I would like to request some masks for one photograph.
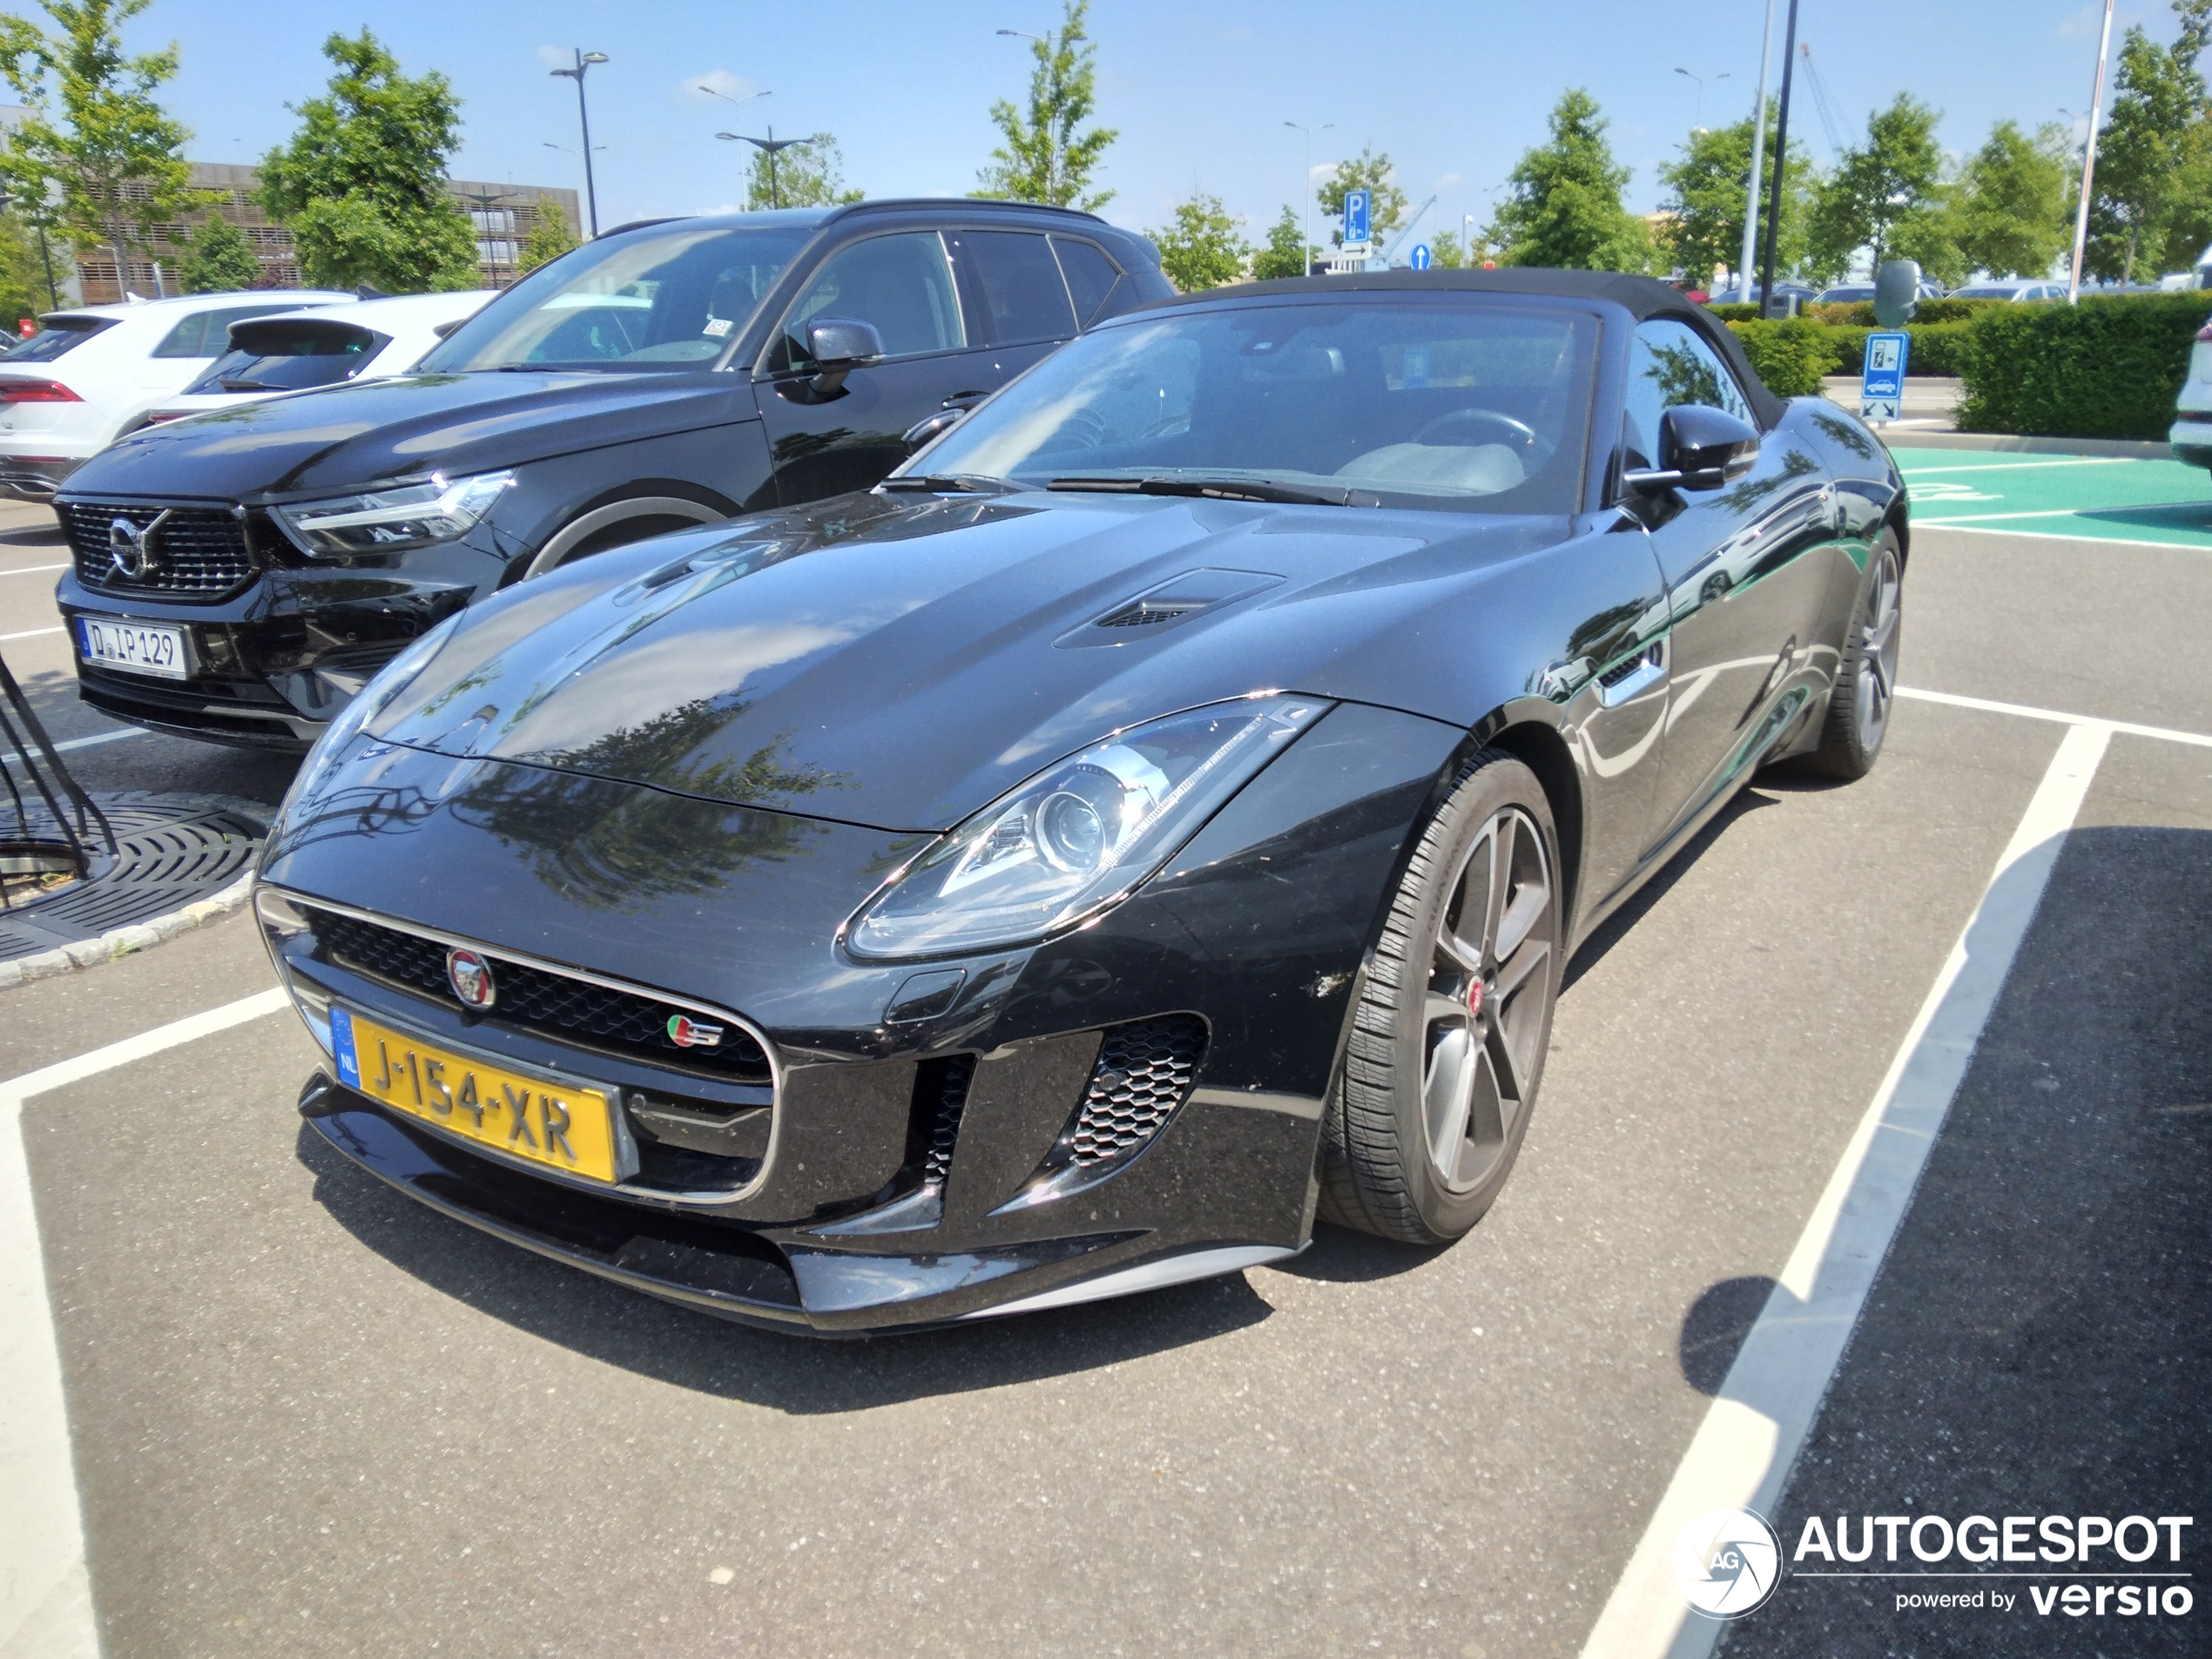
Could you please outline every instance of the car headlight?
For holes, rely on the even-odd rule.
[[[293,541],[310,557],[334,559],[398,551],[452,540],[473,527],[516,478],[510,469],[454,479],[435,473],[427,482],[272,507],[272,513]]]
[[[1227,799],[1330,705],[1316,698],[1263,695],[1194,710],[1115,734],[1055,765],[967,820],[887,883],[848,923],[845,945],[857,957],[907,958],[997,948],[1038,940],[1076,925],[1123,898],[1157,870]]]
[[[283,799],[267,840],[272,845],[278,840],[295,803],[317,789],[344,751],[378,714],[415,679],[456,630],[465,612],[457,611],[420,637],[379,671],[327,727],[313,746]]]

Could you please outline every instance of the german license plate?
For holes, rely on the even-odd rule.
[[[334,1005],[330,1022],[341,1080],[348,1087],[396,1110],[424,1119],[462,1137],[532,1162],[611,1184],[617,1177],[616,1150],[609,1098],[603,1091],[502,1068],[448,1051]]]
[[[185,679],[189,671],[183,630],[176,627],[118,623],[81,617],[77,619],[81,654],[86,662],[125,671],[176,679]]]

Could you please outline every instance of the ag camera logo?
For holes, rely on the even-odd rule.
[[[1671,1557],[1672,1573],[1680,1592],[1695,1610],[1716,1618],[1735,1618],[1755,1610],[1770,1596],[1780,1577],[1781,1550],[1777,1534],[1760,1514],[1744,1508],[1723,1508],[1705,1512],[1689,1521],[1677,1534]]]

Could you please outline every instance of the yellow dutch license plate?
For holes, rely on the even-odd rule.
[[[375,1101],[499,1150],[573,1174],[611,1183],[617,1178],[615,1144],[609,1099],[601,1090],[511,1070],[457,1055],[336,1006],[331,1009],[334,1048],[341,1082]]]

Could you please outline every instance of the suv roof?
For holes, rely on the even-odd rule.
[[[1106,237],[1120,246],[1144,249],[1157,262],[1157,251],[1143,235],[1113,226],[1097,215],[1082,210],[997,199],[955,197],[872,199],[839,206],[693,215],[677,215],[630,221],[602,234],[605,237],[664,224],[704,220],[729,226],[782,225],[813,228],[874,213],[926,212],[1030,219],[1040,217],[1063,220],[1091,235]]]
[[[244,301],[251,303],[280,303],[296,297],[304,307],[310,300],[344,301],[358,298],[352,293],[332,290],[287,289],[227,291],[99,305],[66,307],[40,314],[42,325],[57,318],[83,317],[120,319],[205,308],[223,308]]]

